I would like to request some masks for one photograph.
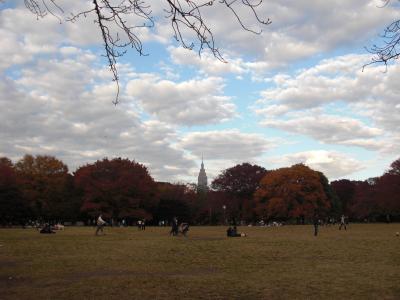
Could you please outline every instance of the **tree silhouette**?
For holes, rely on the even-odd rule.
[[[85,0],[90,4],[89,8],[78,13],[72,13],[64,20],[76,23],[80,17],[93,17],[102,37],[105,55],[117,87],[117,94],[113,104],[118,104],[119,90],[119,79],[117,65],[117,59],[125,54],[128,47],[133,48],[141,55],[145,55],[140,34],[141,29],[154,27],[155,18],[151,8],[151,1],[147,0]],[[210,0],[206,1],[188,0],[162,0],[166,4],[165,17],[169,20],[174,33],[174,37],[183,47],[191,50],[197,47],[199,54],[206,48],[218,59],[225,62],[216,44],[212,30],[203,16],[207,8],[218,9],[233,14],[242,29],[257,34],[261,33],[261,30],[254,30],[245,24],[241,16],[243,11],[247,11],[262,27],[271,23],[270,19],[262,19],[257,12],[264,0]],[[62,21],[66,13],[56,0],[25,0],[26,7],[38,18],[42,18],[50,14]],[[138,21],[132,24],[133,19]]]
[[[264,168],[260,166],[247,163],[243,163],[234,166],[223,171],[213,181],[211,185],[212,189],[226,194],[226,198],[231,200],[228,202],[224,203],[227,207],[230,217],[234,217],[249,220],[253,219],[254,215],[254,210],[253,195],[260,185],[260,181],[268,171]]]
[[[16,222],[21,221],[29,215],[29,211],[28,204],[22,196],[21,189],[18,180],[17,175],[13,167],[12,161],[5,157],[1,157],[0,160],[0,224],[8,225]]]

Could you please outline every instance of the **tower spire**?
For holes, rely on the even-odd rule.
[[[207,186],[207,176],[204,167],[203,154],[202,152],[201,159],[201,166],[200,171],[198,177],[198,192],[206,192],[208,187]]]

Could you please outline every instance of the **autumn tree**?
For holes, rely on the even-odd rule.
[[[376,191],[375,196],[379,213],[385,216],[385,219],[389,221],[391,217],[400,216],[400,158],[391,163],[390,168],[381,176],[376,180],[375,189]]]
[[[380,214],[387,216],[400,216],[400,174],[397,175],[392,173],[386,173],[379,177],[375,187],[376,191],[375,195],[378,209]]]
[[[28,218],[29,214],[29,210],[27,204],[24,200],[18,183],[18,179],[13,167],[13,165],[10,159],[3,157],[0,160],[0,224],[13,224],[23,222]]]
[[[178,218],[179,222],[185,221],[186,222],[192,222],[193,218],[193,213],[192,209],[194,204],[194,201],[197,197],[195,190],[190,189],[184,184],[174,184],[163,182],[158,182],[157,185],[158,197],[159,201],[155,218],[159,221],[163,220],[166,221],[171,221],[174,217]]]
[[[400,177],[400,158],[391,163],[389,170],[385,173],[389,174],[394,175],[399,175]]]
[[[245,219],[248,221],[252,220],[254,216],[254,211],[255,206],[253,202],[253,193],[259,188],[261,179],[263,178],[268,171],[264,168],[260,166],[247,163],[242,163],[225,170],[212,181],[211,186],[213,190],[225,193],[226,195],[226,203],[223,203],[230,218]]]
[[[355,193],[356,186],[356,182],[354,181],[349,180],[345,179],[341,179],[341,180],[334,181],[330,184],[332,188],[335,192],[339,199],[341,207],[341,213],[348,215],[349,213],[349,207],[351,203]]]
[[[246,221],[253,221],[248,219],[247,220],[245,213],[241,213],[238,199],[233,199],[233,196],[223,191],[219,191],[211,190],[208,194],[207,200],[205,204],[202,208],[202,211],[204,223],[216,225],[219,224],[226,224],[235,222],[239,220],[246,219]]]
[[[83,18],[91,18],[97,25],[99,34],[103,41],[104,55],[107,59],[113,78],[117,85],[117,95],[114,103],[118,104],[119,84],[119,79],[117,65],[117,59],[125,54],[128,48],[134,49],[141,55],[147,55],[144,50],[141,36],[144,30],[153,28],[159,16],[155,16],[152,9],[156,5],[164,4],[165,17],[169,22],[174,34],[174,39],[183,47],[190,50],[195,49],[200,55],[206,48],[218,59],[225,62],[216,44],[211,26],[204,16],[214,11],[218,11],[221,15],[232,14],[237,21],[240,28],[251,33],[260,34],[262,29],[252,26],[248,26],[246,20],[250,15],[250,22],[255,21],[260,27],[268,25],[272,22],[263,16],[259,16],[258,11],[263,4],[263,0],[252,1],[212,0],[207,1],[187,0],[164,0],[155,5],[152,1],[144,0],[85,0],[88,9],[78,12],[66,12],[62,6],[55,0],[24,0],[26,7],[39,18],[50,15],[59,19],[60,23],[64,20],[70,22],[77,22]]]
[[[325,193],[327,197],[330,204],[330,209],[326,213],[330,215],[331,216],[337,216],[341,215],[343,210],[341,201],[335,191],[330,184],[328,178],[321,172],[316,171],[320,177],[320,181],[323,187]]]
[[[134,161],[118,158],[110,160],[106,158],[92,164],[88,164],[78,169],[74,174],[76,186],[80,189],[83,200],[82,211],[94,217],[100,213],[104,213],[108,217],[115,219],[152,219],[157,204],[156,193],[156,185],[145,166]]]
[[[261,181],[260,187],[255,194],[255,199],[257,203],[257,212],[260,217],[268,219],[274,218],[283,219],[297,218],[298,219],[310,218],[317,212],[321,216],[329,211],[331,204],[325,191],[321,178],[320,172],[315,171],[302,164],[298,164],[291,167],[278,169],[267,173]]]
[[[9,158],[5,157],[0,157],[0,166],[6,166],[11,168],[13,167],[13,163],[12,162]]]
[[[376,194],[376,186],[377,178],[373,178],[368,180],[355,182],[355,187],[354,194],[352,198],[351,202],[348,206],[348,209],[350,218],[359,220],[370,219],[375,219],[378,213],[378,208]]]
[[[69,210],[71,203],[71,194],[73,190],[71,186],[72,178],[68,172],[68,168],[63,162],[52,156],[42,155],[34,156],[30,155],[26,155],[14,165],[19,178],[23,195],[28,202],[33,213],[33,217],[42,218],[49,220],[60,219],[64,219],[71,214],[74,210]]]

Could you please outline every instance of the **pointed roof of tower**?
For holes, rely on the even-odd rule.
[[[198,191],[205,191],[208,189],[208,185],[206,172],[204,167],[203,154],[202,155],[201,160],[202,158],[201,165],[201,166],[198,177]]]

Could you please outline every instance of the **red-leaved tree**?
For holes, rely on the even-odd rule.
[[[33,213],[32,217],[49,220],[64,219],[73,212],[69,210],[71,205],[72,179],[70,174],[68,174],[68,167],[61,161],[53,156],[43,155],[31,156],[33,155],[26,155],[16,163],[14,168],[18,176],[19,183],[23,196],[28,202]]]
[[[212,189],[219,192],[225,194],[225,201],[223,205],[225,208],[226,217],[232,219],[244,219],[248,221],[253,220],[255,215],[254,213],[255,205],[253,201],[253,193],[259,188],[261,179],[269,172],[264,168],[260,166],[247,163],[242,163],[223,171],[218,177],[214,179],[211,185]]]
[[[117,219],[123,218],[140,219],[152,219],[152,215],[157,206],[156,193],[156,185],[145,166],[134,161],[118,158],[110,160],[106,158],[91,164],[86,165],[78,169],[75,173],[75,184],[81,191],[83,199],[83,204],[81,210],[92,216],[102,213],[107,217]]]
[[[2,157],[0,160],[0,223],[5,225],[18,223],[24,221],[28,216],[28,206],[25,200],[22,196],[17,176],[14,170],[12,162],[8,158]]]

